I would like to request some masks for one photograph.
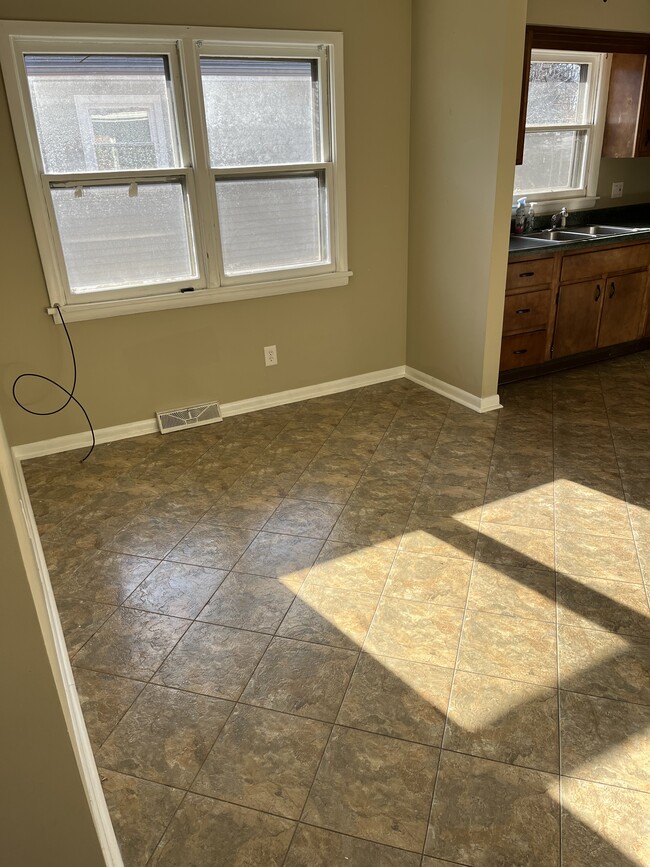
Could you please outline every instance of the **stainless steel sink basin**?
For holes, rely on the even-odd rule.
[[[556,242],[569,242],[578,240],[581,238],[591,237],[588,233],[579,233],[573,230],[545,230],[543,231],[529,234],[527,237]]]
[[[568,231],[593,236],[609,236],[627,234],[637,231],[636,229],[632,229],[620,227],[597,225],[592,225],[590,226],[580,226],[572,227],[566,231]]]
[[[548,247],[560,243],[547,238],[534,237],[530,235],[521,236],[517,235],[511,235],[509,246],[510,250],[529,249]]]

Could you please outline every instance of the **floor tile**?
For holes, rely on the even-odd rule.
[[[446,606],[464,607],[471,573],[471,562],[463,560],[439,557],[425,553],[413,553],[406,551],[401,551],[396,554],[385,589],[385,595]]]
[[[82,600],[57,597],[57,608],[69,655],[72,658],[109,618],[116,611],[115,607],[101,603]]]
[[[300,590],[278,629],[277,634],[286,637],[346,648],[353,650],[360,648],[366,636],[375,612],[379,598],[378,594],[357,593],[316,585],[311,585]]]
[[[557,570],[571,577],[578,577],[582,576],[624,581],[641,584],[641,574],[635,544],[631,539],[620,539],[612,537],[573,533],[558,533],[556,534]]]
[[[232,568],[256,536],[256,532],[251,530],[200,523],[187,533],[185,537],[167,556],[167,560],[219,569],[228,570]]]
[[[148,685],[127,712],[97,754],[97,761],[101,766],[142,778],[185,789],[192,783],[232,709],[232,704],[222,700],[175,689]]]
[[[289,534],[326,540],[341,512],[342,506],[338,504],[287,498],[281,503],[265,525],[264,530],[271,532]]]
[[[221,496],[217,502],[203,517],[202,523],[214,523],[220,526],[228,526],[256,530],[260,530],[282,501],[281,497],[264,497],[246,493],[234,494],[227,492]]]
[[[183,791],[156,783],[128,776],[106,769],[99,768],[99,772],[112,823],[124,861],[125,867],[145,867],[184,795]]]
[[[561,626],[558,631],[560,683],[561,689],[642,704],[650,705],[650,641],[607,633],[602,631]]]
[[[299,819],[331,730],[332,725],[258,707],[238,705],[229,718],[192,787],[194,792],[289,818]]]
[[[66,596],[118,605],[158,566],[158,560],[104,551],[96,551],[77,569],[60,577],[57,581],[57,595]]]
[[[554,502],[552,484],[541,487],[537,487],[507,496],[497,496],[493,494],[486,499],[482,511],[482,520],[490,523],[550,530],[554,529]]]
[[[476,562],[473,569],[469,595],[467,603],[468,608],[495,614],[506,615],[554,622],[556,615],[555,597],[556,589],[555,575],[552,571],[523,568],[515,566],[496,566],[488,563]]]
[[[320,551],[324,541],[304,537],[264,532],[260,532],[250,546],[236,564],[235,569],[239,572],[289,580],[293,577],[305,577]]]
[[[558,779],[556,775],[444,751],[442,753],[425,852],[431,856],[476,867],[492,867],[496,865],[530,865],[536,867],[558,867],[560,854],[559,793]]]
[[[281,582],[270,578],[231,572],[197,617],[201,620],[224,626],[267,633],[275,633],[296,595]]]
[[[637,789],[650,793],[650,769],[647,764],[650,753],[650,708],[634,704],[567,692],[561,692],[560,697],[560,711],[562,746],[562,774],[602,783]]]
[[[349,591],[380,594],[383,589],[395,555],[393,550],[382,547],[359,547],[338,542],[326,541],[307,578],[306,585],[317,584]]]
[[[268,645],[270,638],[262,634],[197,622],[190,626],[183,638],[165,660],[155,675],[154,682],[162,685],[184,689],[214,697],[237,700]]]
[[[467,611],[460,646],[458,665],[460,669],[477,673],[524,681],[551,687],[557,687],[557,664],[555,624],[512,617],[505,617],[474,611]]]
[[[80,668],[74,668],[74,678],[87,730],[94,750],[100,747],[144,688],[144,683],[126,678]]]
[[[194,522],[180,520],[172,518],[161,518],[145,515],[139,515],[114,536],[112,540],[104,546],[108,549],[116,552],[160,559],[166,556],[191,528]]]
[[[67,575],[82,565],[93,553],[92,549],[86,548],[80,548],[49,534],[41,539],[42,546],[52,584],[55,589],[57,578]]]
[[[461,609],[399,599],[383,598],[380,602],[363,649],[374,655],[382,655],[447,667],[454,667],[463,616]]]
[[[562,803],[563,807],[562,836],[564,863],[573,867],[634,867],[650,863],[650,795],[644,793],[562,777]]]
[[[559,773],[558,726],[558,701],[557,690],[512,680],[456,671],[444,740],[445,749],[553,773]]]
[[[616,633],[646,638],[650,638],[650,611],[645,590],[642,585],[636,585],[623,582],[580,577],[576,579],[559,575],[557,584],[558,600],[558,621],[565,625],[599,629]]]
[[[333,865],[350,865],[350,867],[420,867],[420,858],[418,854],[329,831],[311,826],[300,824],[294,837],[284,867],[333,867]]]
[[[403,510],[387,508],[373,508],[366,505],[345,506],[330,535],[330,540],[361,546],[375,545],[390,548],[397,548],[408,519],[409,509]]]
[[[423,844],[439,754],[435,748],[370,733],[336,727],[325,752],[302,816],[304,822],[382,843],[420,852]],[[391,815],[386,812],[386,804],[392,804]]]
[[[358,656],[357,652],[282,638],[274,638],[242,695],[242,701],[259,706],[331,722],[335,720]]]
[[[160,518],[170,518],[193,523],[200,520],[214,502],[215,496],[212,492],[197,485],[180,488],[174,488],[153,499],[146,507],[146,513]]]
[[[479,561],[490,563],[494,565],[536,569],[554,569],[554,533],[550,530],[544,530],[527,527],[520,527],[482,522],[480,535],[478,540],[476,556]]]
[[[226,577],[227,571],[166,561],[157,566],[154,570],[127,599],[124,604],[128,607],[179,617],[192,619],[196,617]]]
[[[581,498],[573,499],[568,498],[560,500],[556,507],[556,529],[569,533],[593,534],[599,536],[611,536],[627,539],[632,538],[632,531],[625,502],[617,498],[609,497],[608,498],[590,499]]]
[[[119,608],[112,616],[75,656],[75,665],[109,673],[148,681],[189,626],[188,621],[135,610]]]
[[[453,673],[451,669],[408,661],[362,653],[350,683],[337,718],[339,724],[376,733],[437,746],[441,744]]]
[[[164,835],[150,862],[150,867],[203,867],[218,863],[220,867],[281,867],[293,835],[295,823],[286,819],[189,793]]]
[[[401,545],[401,551],[422,552],[441,557],[472,560],[475,553],[478,536],[478,524],[474,521],[465,523],[460,519],[452,518],[445,516],[420,515],[414,512],[410,515]]]

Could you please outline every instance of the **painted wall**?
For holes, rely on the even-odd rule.
[[[410,0],[331,0],[327,4],[290,0],[242,0],[235,4],[210,4],[202,0],[146,2],[142,0],[116,0],[101,7],[76,0],[62,0],[54,6],[46,0],[3,0],[4,18],[71,21],[81,20],[146,23],[336,30],[344,33],[348,231],[350,268],[354,273],[348,286],[269,298],[77,323],[71,326],[80,365],[78,392],[97,428],[153,417],[154,411],[216,398],[227,402],[404,364],[405,351],[408,211],[408,163],[410,59]],[[43,312],[48,303],[4,95],[0,93],[0,165],[4,181],[0,221],[3,309],[0,319],[0,404],[12,445],[84,430],[83,419],[74,408],[46,420],[24,415],[11,401],[11,384],[17,374],[29,369],[69,381],[70,369],[64,332]],[[24,396],[38,410],[50,408],[56,398],[44,385],[25,389]],[[279,366],[264,367],[263,345],[278,345]]]
[[[475,395],[487,397],[496,393],[505,280],[525,23],[525,4],[518,0],[497,0],[489,4],[477,4],[471,0],[414,0],[412,37],[411,170],[407,364]]]
[[[550,25],[606,30],[614,30],[640,32],[650,32],[650,0],[611,0],[607,3],[597,0],[544,0],[528,0],[527,24]],[[600,198],[596,207],[623,206],[629,204],[650,201],[650,158],[637,159],[601,159],[597,194]],[[624,195],[618,199],[611,200],[611,184],[620,181],[624,181]]]
[[[75,759],[49,661],[6,493],[12,486],[10,459],[2,425],[0,420],[0,550],[2,554],[2,581],[3,601],[0,607],[0,677],[3,693],[0,714],[0,741],[2,745],[2,785],[0,789],[0,831],[2,864],[18,867],[72,867],[76,865],[99,867],[104,863]]]

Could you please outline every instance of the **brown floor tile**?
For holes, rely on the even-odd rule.
[[[283,618],[295,598],[295,594],[281,582],[270,578],[231,572],[217,591],[200,613],[198,619],[219,625],[259,632],[275,633]]]
[[[475,553],[478,536],[478,522],[470,521],[444,516],[420,515],[413,512],[409,518],[401,545],[401,551],[420,552],[441,557],[472,560]]]
[[[41,539],[42,546],[52,584],[56,591],[58,578],[67,575],[82,565],[93,553],[92,549],[78,547],[49,534]]]
[[[57,608],[69,655],[71,659],[108,619],[116,611],[115,607],[101,603],[82,600],[57,597]]]
[[[300,824],[298,827],[285,862],[285,867],[333,867],[333,865],[350,865],[350,867],[420,867],[420,856],[414,853],[314,827]]]
[[[564,863],[573,867],[634,867],[650,864],[650,795],[644,793],[562,777],[562,803],[563,807],[562,840]]]
[[[560,830],[558,777],[537,771],[450,752],[443,751],[440,764],[425,851],[428,855],[478,867],[498,865],[530,865],[536,867],[555,867],[559,864]]]
[[[148,685],[127,712],[97,754],[97,763],[104,767],[179,788],[187,788],[194,779],[233,707],[231,703],[206,696],[158,686]]]
[[[237,562],[235,567],[238,572],[288,580],[292,577],[305,577],[316,558],[323,544],[322,540],[283,534],[260,532],[250,546]]]
[[[374,545],[390,548],[397,548],[408,519],[409,509],[389,508],[374,508],[367,505],[345,506],[330,535],[330,540],[361,546],[369,546]]]
[[[378,594],[355,593],[317,585],[311,585],[300,590],[278,629],[277,634],[286,637],[346,648],[353,650],[360,648],[366,636],[375,612],[379,598]]]
[[[339,542],[327,541],[310,571],[305,586],[316,584],[348,591],[381,594],[394,559],[394,551],[383,547],[357,547]]]
[[[256,532],[252,530],[201,523],[194,527],[168,555],[167,559],[172,561],[227,570],[231,569],[256,536]]]
[[[58,578],[56,582],[57,595],[66,596],[118,605],[147,577],[158,564],[158,560],[138,557],[106,551],[96,551],[77,569]]]
[[[474,565],[467,605],[469,609],[479,610],[494,614],[506,615],[554,622],[556,617],[555,594],[555,575],[552,571],[531,569],[512,566],[497,566],[477,561]]]
[[[602,783],[637,789],[650,793],[650,769],[647,764],[650,753],[650,708],[624,702],[565,692],[560,693],[560,711],[562,746],[562,774]]]
[[[650,641],[606,633],[602,631],[561,626],[558,632],[559,643],[560,687],[565,690],[650,705]]]
[[[352,477],[344,476],[335,473],[317,472],[309,467],[298,479],[289,492],[291,497],[317,501],[346,504],[361,474],[356,474]]]
[[[274,638],[242,695],[242,701],[259,706],[331,722],[335,720],[358,656],[357,652],[282,638]]]
[[[426,553],[416,553],[401,551],[396,554],[385,589],[385,595],[446,606],[464,607],[471,573],[471,562],[463,560],[439,557]]]
[[[160,564],[125,601],[124,606],[173,616],[192,619],[196,617],[226,577],[226,571],[166,561]]]
[[[578,577],[582,576],[641,583],[641,574],[635,544],[631,539],[620,539],[612,537],[573,533],[556,533],[557,570],[571,577]]]
[[[382,843],[420,852],[423,844],[439,753],[436,748],[336,726],[329,742],[305,807],[302,818],[305,822]],[[391,816],[385,809],[391,804]]]
[[[150,867],[203,867],[214,864],[225,867],[281,867],[293,835],[295,823],[289,820],[189,793],[164,835],[150,862]]]
[[[164,493],[152,500],[146,507],[147,514],[162,518],[170,518],[193,523],[201,519],[215,501],[216,497],[214,493],[198,485],[194,485],[189,487],[175,488]]]
[[[116,552],[160,559],[164,558],[192,527],[192,522],[169,518],[160,518],[147,515],[139,515],[130,522],[103,547]]]
[[[234,494],[226,492],[204,516],[201,523],[214,523],[220,526],[229,526],[254,530],[260,530],[282,501],[281,497],[264,497],[246,493]]]
[[[94,750],[98,750],[143,689],[145,683],[125,678],[80,668],[74,668],[74,678],[90,740]]]
[[[558,741],[558,703],[557,690],[517,681],[457,671],[455,676],[444,740],[444,748],[485,758],[553,773],[559,773]]]
[[[157,684],[184,689],[220,698],[237,700],[268,645],[270,638],[262,634],[197,622],[190,626],[183,638],[165,660],[153,679]]]
[[[556,633],[554,624],[512,617],[498,616],[482,612],[468,611],[464,623],[459,655],[458,667],[466,671],[524,681],[551,687],[557,687],[557,666]]]
[[[326,540],[341,512],[342,506],[337,504],[324,502],[315,502],[297,499],[285,499],[278,507],[265,525],[264,529],[269,532],[281,533]]]
[[[337,718],[338,724],[399,738],[439,746],[441,743],[453,672],[447,668],[362,653],[353,675]]]
[[[617,581],[608,581],[591,578],[574,579],[559,575],[557,584],[558,600],[558,622],[565,625],[601,629],[612,632],[646,638],[650,638],[650,610],[643,586]]]
[[[331,730],[329,724],[257,707],[238,705],[229,718],[191,788],[197,793],[294,819],[299,819]]]
[[[75,665],[117,675],[143,680],[149,679],[189,626],[188,621],[135,610],[119,608],[75,657]]]
[[[447,667],[454,667],[463,614],[461,609],[385,597],[380,602],[363,649],[374,655],[382,655]]]
[[[111,818],[125,866],[126,867],[146,867],[150,857],[183,798],[184,791],[100,768],[99,772]]]

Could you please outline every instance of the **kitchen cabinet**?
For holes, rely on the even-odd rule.
[[[646,272],[639,272],[613,277],[608,280],[603,295],[602,311],[598,339],[598,347],[604,347],[635,340],[642,335],[644,322],[639,312],[643,310],[647,276]]]
[[[559,291],[557,313],[552,352],[553,358],[562,357],[592,350],[598,345],[598,329],[603,301],[603,280],[593,280],[560,286]]]
[[[553,303],[551,285],[557,262],[552,258],[518,261],[508,266],[500,365],[500,370],[510,370],[544,362],[548,357],[550,346],[550,334],[549,325],[552,321]]]
[[[603,157],[625,158],[650,156],[650,55],[642,54],[613,53],[612,58],[602,152]]]

